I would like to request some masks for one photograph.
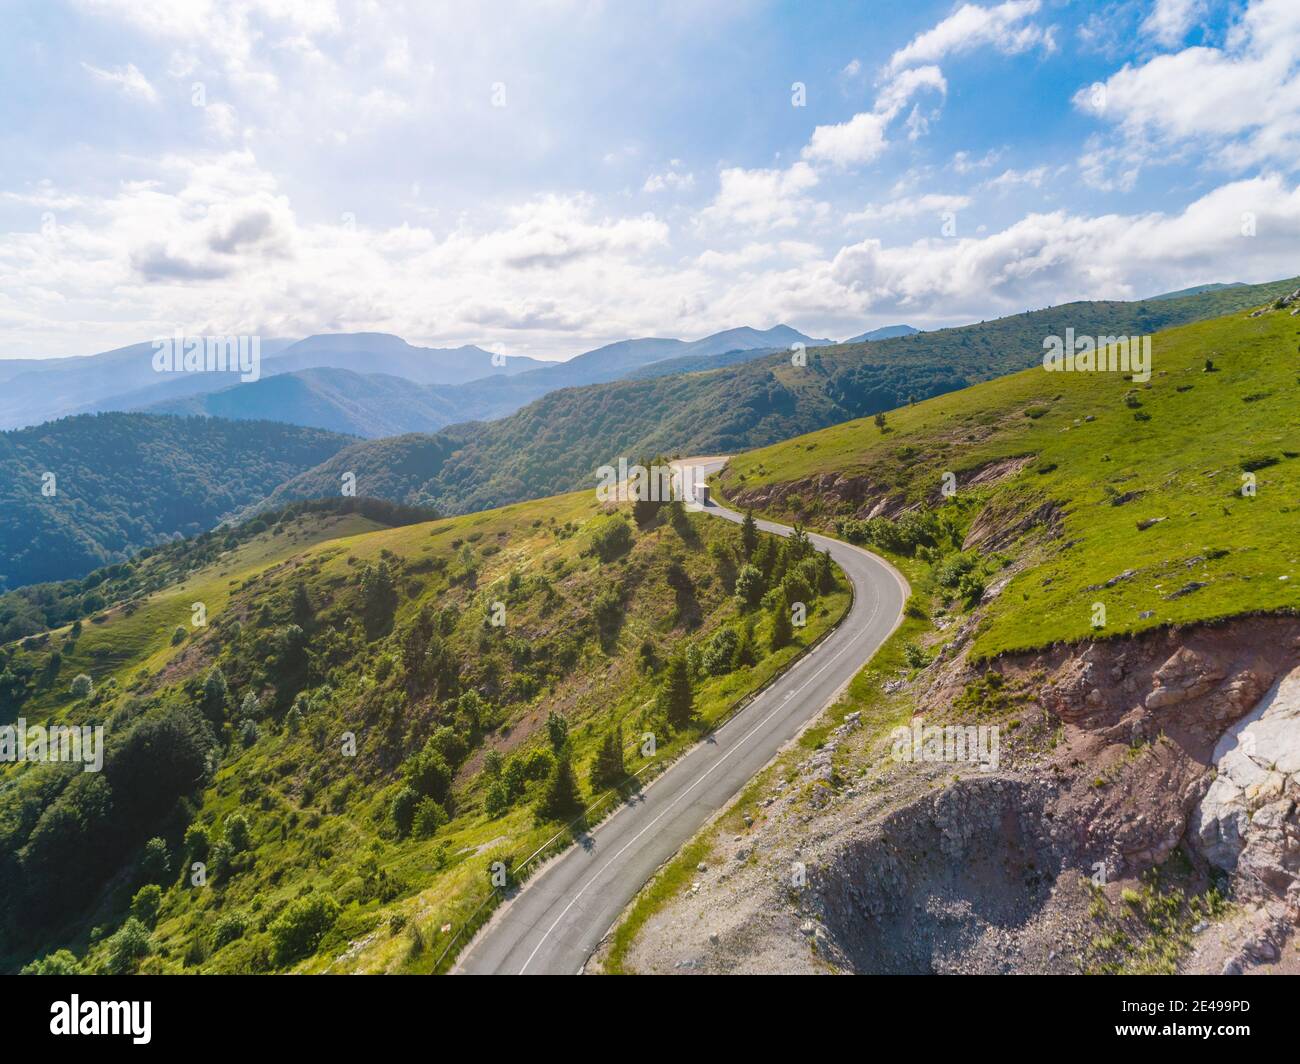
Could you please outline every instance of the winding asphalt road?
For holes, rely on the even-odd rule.
[[[809,538],[820,549],[827,550],[852,582],[855,594],[850,611],[835,630],[745,707],[574,845],[552,859],[500,908],[461,955],[454,972],[470,974],[577,974],[630,901],[653,874],[824,708],[829,706],[899,624],[909,588],[901,575],[883,560],[855,546],[813,534]],[[726,458],[687,459],[706,477],[725,465]],[[709,502],[703,512],[739,523],[742,515]],[[759,529],[785,536],[791,528],[759,520]]]

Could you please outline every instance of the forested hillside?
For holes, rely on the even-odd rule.
[[[32,428],[0,434],[0,588],[80,576],[168,538],[190,536],[209,530],[223,517],[272,492],[279,483],[322,462],[352,441],[343,435],[271,422],[236,422],[196,417],[184,418],[116,413],[71,417]]]
[[[108,754],[101,774],[58,765],[0,765],[0,965],[10,969],[115,972],[430,971],[459,925],[487,894],[493,861],[512,869],[600,795],[628,793],[750,691],[786,664],[842,613],[848,596],[835,567],[801,536],[785,542],[669,505],[611,510],[584,492],[480,514],[378,531],[363,515],[292,510],[179,577],[178,582],[49,637],[0,650],[0,673],[10,691],[22,679],[21,711],[30,722],[104,723]],[[790,602],[807,604],[807,627],[790,625]],[[192,624],[195,601],[206,604],[205,625]]]

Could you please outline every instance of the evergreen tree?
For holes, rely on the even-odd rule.
[[[361,588],[364,616],[368,634],[372,636],[386,630],[391,623],[398,603],[396,587],[387,560],[382,560],[376,565],[366,565],[361,577]]]
[[[551,710],[546,721],[547,736],[553,750],[558,756],[568,743],[568,724],[567,719]]]
[[[621,783],[627,776],[623,753],[623,744],[621,726],[616,726],[607,732],[598,751],[590,771],[589,783],[593,793]]]
[[[229,689],[223,673],[219,667],[213,666],[205,679],[200,707],[205,718],[219,725],[224,718],[229,702]]]
[[[782,588],[777,595],[772,614],[773,623],[770,635],[770,649],[774,651],[781,649],[791,642],[793,635],[793,627],[791,615],[791,605],[786,591]]]
[[[747,510],[742,525],[742,546],[746,560],[752,557],[759,541],[757,526],[752,514],[752,510]]]
[[[808,555],[813,549],[805,529],[800,523],[796,522],[791,536],[786,540],[787,566],[798,562]]]
[[[694,715],[693,692],[690,670],[684,655],[679,653],[670,661],[661,687],[658,694],[658,708],[663,714],[672,728],[679,729],[686,727],[691,723]]]
[[[537,811],[538,819],[544,821],[570,819],[582,811],[582,801],[569,758],[565,756],[557,757],[547,779]]]
[[[759,651],[755,640],[754,619],[752,616],[746,619],[741,631],[740,641],[736,649],[735,660],[737,667],[751,667],[757,664],[759,657]]]
[[[295,622],[304,629],[309,627],[315,615],[315,609],[307,590],[305,582],[299,581],[294,588],[291,607]]]
[[[831,557],[828,551],[819,551],[817,555],[817,590],[823,594],[832,592],[836,586],[836,580]]]
[[[637,493],[632,506],[633,518],[638,527],[644,529],[653,523],[666,499],[662,497],[659,484],[654,483],[653,471],[656,463],[643,457],[636,464],[647,470],[647,477],[637,478],[634,483],[629,477],[628,489]]]

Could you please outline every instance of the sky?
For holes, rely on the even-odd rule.
[[[1003,3],[566,0],[484,3],[374,0],[0,0],[0,358],[87,354],[176,332],[298,337],[320,332],[384,331],[433,347],[475,343],[492,350],[555,360],[635,335],[695,338],[729,327],[786,324],[835,340],[896,321],[930,329],[1086,298],[1135,298],[1211,281],[1265,281],[1300,273],[1300,2],[1296,0],[1008,0]]]

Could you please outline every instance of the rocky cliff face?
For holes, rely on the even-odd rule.
[[[1267,901],[1282,900],[1288,920],[1300,925],[1300,669],[1294,669],[1279,678],[1249,712],[1230,727],[1217,744],[1212,758],[1217,774],[1197,808],[1192,823],[1194,845],[1217,867],[1236,874],[1242,893]]]
[[[770,790],[687,892],[649,922],[628,958],[635,969],[648,971],[1079,972],[1097,934],[1090,912],[1101,893],[1122,913],[1121,893],[1149,870],[1177,858],[1201,887],[1226,874],[1237,909],[1221,929],[1199,921],[1187,964],[1198,970],[1237,970],[1278,961],[1299,918],[1300,622],[1292,618],[1243,618],[1230,622],[1007,657],[977,671],[960,656],[939,659],[909,682],[887,681],[931,722],[1000,724],[1002,753],[996,773],[967,764],[900,763],[890,757],[888,743],[852,716],[817,751],[770,781]],[[981,703],[971,691],[995,692]]]

